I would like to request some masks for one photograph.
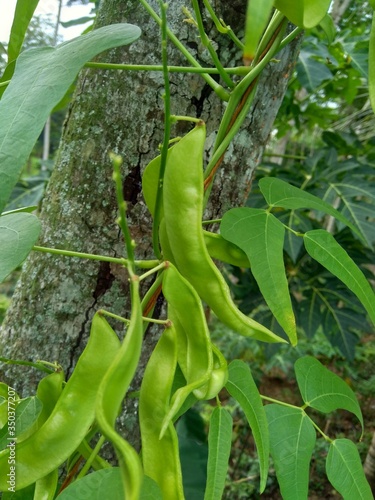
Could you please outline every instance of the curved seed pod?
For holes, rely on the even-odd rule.
[[[177,436],[174,424],[170,421],[161,439],[160,435],[163,421],[169,409],[170,398],[177,361],[177,353],[176,332],[172,324],[163,333],[154,350],[146,367],[141,387],[139,403],[139,412],[142,446],[142,460],[145,475],[150,476],[159,486],[165,500],[184,500],[182,477]]]
[[[245,38],[243,58],[245,65],[250,65],[253,60],[260,40],[269,20],[273,5],[273,0],[248,0],[245,30]]]
[[[236,245],[225,239],[219,234],[203,230],[203,235],[205,244],[210,257],[235,266],[245,268],[250,268],[249,260],[245,253]]]
[[[96,403],[96,419],[104,435],[113,443],[119,459],[125,494],[127,500],[138,500],[140,494],[143,477],[143,472],[139,457],[133,447],[118,434],[114,427],[123,399],[134,376],[140,358],[143,335],[142,311],[139,293],[139,281],[137,276],[131,276],[131,314],[130,323],[124,340],[115,358],[105,374],[99,387]],[[111,327],[107,323],[107,328]]]
[[[177,334],[178,356],[178,362],[188,385],[179,389],[172,399],[172,409],[170,413],[171,419],[179,408],[176,401],[183,403],[181,394],[188,394],[193,391],[198,398],[204,398],[207,391],[198,390],[203,386],[208,384],[213,368],[213,360],[210,336],[201,300],[192,286],[177,270],[171,263],[163,275],[163,293],[168,303],[168,317],[175,326]]]
[[[103,377],[114,358],[120,346],[120,342],[115,333],[102,327],[101,318],[95,314],[93,320],[89,340],[87,345],[80,357],[72,374],[50,415],[44,423],[37,431],[24,441],[17,445],[16,459],[17,477],[17,490],[25,487],[44,477],[58,467],[70,456],[83,440],[94,419],[95,401],[99,385]],[[0,452],[0,491],[7,491],[8,486],[7,482],[9,469],[9,448]]]
[[[232,300],[229,288],[220,272],[211,259],[206,247],[201,226],[204,190],[203,185],[203,153],[206,133],[204,123],[197,126],[172,148],[168,156],[164,181],[163,197],[165,226],[169,244],[176,266],[180,272],[193,286],[203,300],[207,303],[222,322],[235,331],[242,335],[266,342],[287,342],[262,325],[241,313]]]

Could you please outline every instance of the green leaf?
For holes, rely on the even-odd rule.
[[[140,28],[127,24],[116,24],[97,29],[90,33],[61,44],[55,48],[46,47],[25,51],[19,56],[14,75],[0,102],[0,116],[2,117],[0,127],[0,176],[2,180],[0,191],[0,212],[3,210],[22,169],[33,148],[35,142],[39,136],[50,112],[63,97],[83,65],[93,57],[104,50],[131,43],[140,36]]]
[[[244,207],[232,209],[225,213],[220,228],[221,235],[229,241],[235,244],[245,252],[250,262],[251,271],[255,278],[262,294],[275,317],[287,334],[292,344],[296,346],[297,340],[296,326],[286,277],[283,256],[284,237],[285,231],[283,224],[271,214],[263,210]]]
[[[260,395],[251,373],[250,369],[244,361],[235,360],[228,365],[229,375],[228,381],[225,387],[233,398],[239,403],[244,412],[253,434],[259,458],[260,470],[260,494],[264,491],[267,479],[269,463],[269,430],[266,415]]]
[[[369,283],[364,275],[347,253],[336,241],[332,235],[324,230],[312,230],[304,234],[304,243],[308,254],[344,283],[357,297],[365,308],[374,324],[375,324],[375,295]]]
[[[351,229],[356,234],[361,238],[361,235],[356,227],[345,217],[338,211],[329,204],[319,198],[291,185],[286,182],[276,178],[268,177],[260,179],[259,184],[260,189],[268,204],[275,207],[282,207],[286,209],[311,209],[318,210],[333,216]]]
[[[228,467],[228,463],[230,454],[232,437],[232,429],[233,421],[231,416],[225,408],[221,407],[216,407],[211,415],[208,441],[209,443],[209,451],[207,469],[207,483],[204,500],[215,500],[222,498]]]
[[[360,457],[357,449],[354,443],[347,439],[337,439],[331,443],[328,454],[326,464],[327,477],[333,486],[342,496],[344,500],[350,500],[354,499],[363,500],[373,500],[373,496],[371,490],[364,473]]]
[[[329,14],[326,14],[319,24],[319,25],[323,30],[326,35],[327,39],[329,45],[332,44],[335,38],[337,31],[334,22],[332,18]]]
[[[298,78],[302,86],[306,88],[308,91],[313,92],[319,87],[321,86],[324,81],[332,79],[332,74],[325,64],[313,58],[311,53],[306,50],[301,50],[297,64],[297,68]]]
[[[344,206],[342,213],[344,216],[349,215],[358,229],[367,245],[372,248],[375,241],[375,226],[374,222],[375,206],[375,187],[364,180],[359,180],[353,176],[349,176],[340,181],[330,182],[323,198],[329,197],[334,199],[339,196]]]
[[[28,213],[15,213],[0,217],[0,282],[2,282],[8,274],[20,265],[28,255],[38,238],[41,227],[39,220],[36,216]]]
[[[303,410],[297,408],[287,407],[276,404],[270,404],[265,407],[270,433],[270,447],[271,455],[274,461],[277,477],[280,487],[282,498],[285,500],[300,500],[307,499],[308,494],[309,474],[309,466],[316,439],[316,433],[312,423]]]
[[[275,0],[274,6],[284,14],[291,22],[300,27],[309,29],[319,24],[326,14],[332,0]]]
[[[123,500],[124,496],[120,469],[116,467],[99,470],[88,475],[79,480],[72,483],[57,496],[57,500],[83,500],[89,498],[92,500],[101,500],[105,498],[109,498],[112,500]]]
[[[324,413],[329,413],[338,409],[343,409],[351,412],[357,416],[363,428],[363,419],[360,407],[355,395],[351,388],[342,379],[322,365],[318,360],[310,356],[306,356],[297,360],[295,364],[295,368],[296,378],[304,403],[309,406]]]

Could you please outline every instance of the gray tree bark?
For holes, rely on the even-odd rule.
[[[163,79],[159,72],[112,72],[87,69],[81,72],[65,123],[59,152],[43,203],[41,218],[43,229],[38,245],[113,256],[124,256],[124,245],[115,222],[117,212],[109,153],[115,151],[123,156],[124,195],[128,205],[128,219],[132,235],[137,243],[136,258],[141,259],[153,257],[150,241],[151,220],[141,195],[141,175],[145,166],[157,153],[157,147],[163,136]],[[103,308],[126,317],[129,311],[127,274],[118,265],[32,253],[25,264],[0,336],[2,356],[16,359],[59,361],[69,377],[88,338],[91,319],[96,310]],[[218,218],[230,207],[243,204],[249,192],[254,171],[263,151],[292,72],[299,44],[298,40],[281,52],[262,76],[252,110],[226,156],[215,182],[207,217]],[[130,47],[112,50],[96,59],[100,61],[142,64],[160,64],[160,31],[137,0],[103,0],[98,16],[97,27],[118,22],[129,22],[142,27],[142,38]],[[200,117],[207,122],[208,145],[212,144],[225,106],[199,75],[173,74],[171,80],[173,113]],[[168,20],[171,28],[205,66],[211,63],[200,42],[195,28],[185,22],[181,8],[186,2],[175,0],[168,5]],[[0,376],[24,395],[34,392],[41,373],[22,367],[8,366]],[[214,2],[218,13],[238,33],[244,24],[246,1]],[[208,35],[215,39],[223,65],[238,65],[240,54],[228,39],[216,37],[212,24],[207,21]],[[124,424],[131,441],[136,444],[136,404],[134,400],[126,405]],[[144,354],[139,373],[134,382],[134,388],[139,387],[142,371],[158,333],[152,329],[145,337]],[[186,65],[184,57],[169,43],[170,65]],[[179,123],[172,131],[180,136],[187,131],[187,125]],[[158,12],[158,3],[153,0],[151,4]],[[114,324],[118,331],[122,331],[121,324]]]

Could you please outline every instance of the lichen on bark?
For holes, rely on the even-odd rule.
[[[114,72],[85,69],[80,74],[65,123],[60,148],[44,200],[40,217],[43,227],[39,245],[112,256],[124,256],[124,244],[115,221],[117,213],[109,151],[113,151],[123,156],[124,193],[128,206],[128,219],[133,238],[137,241],[136,254],[140,259],[153,257],[150,240],[151,220],[144,203],[141,191],[141,175],[148,162],[156,155],[163,136],[163,77],[158,72]],[[91,319],[96,310],[103,308],[126,317],[129,312],[129,298],[127,276],[118,266],[33,252],[25,264],[12,303],[1,331],[0,341],[2,356],[19,359],[59,361],[69,376],[87,340]],[[271,63],[261,78],[252,110],[230,148],[217,175],[207,213],[211,219],[220,216],[231,206],[243,204],[250,189],[252,176],[261,156],[292,71],[298,47],[296,41],[277,56],[280,61]],[[97,26],[126,21],[141,26],[142,38],[129,47],[112,50],[98,57],[98,61],[144,64],[160,63],[160,38],[159,29],[137,0],[103,0],[98,16]],[[212,143],[225,106],[198,75],[172,74],[171,79],[173,114],[199,116],[207,122],[208,144]],[[210,63],[193,27],[185,23],[181,8],[185,3],[181,0],[173,0],[168,7],[169,26],[205,65]],[[23,394],[33,393],[41,374],[23,367],[8,366],[3,378]],[[223,65],[235,65],[240,56],[236,47],[227,39],[216,35],[212,23],[207,22],[208,35],[216,41]],[[242,28],[244,16],[243,2],[223,2],[216,2],[216,7],[236,32]],[[142,371],[157,336],[157,329],[152,329],[145,337],[145,347],[139,373],[134,382],[134,388],[139,387]],[[136,399],[127,404],[123,420],[132,428],[131,441],[136,443],[135,421]],[[169,43],[170,65],[187,65],[182,55]],[[183,134],[189,125],[182,123],[173,128],[174,135]],[[158,11],[158,3],[152,0],[151,5]],[[121,336],[122,328],[114,324]]]

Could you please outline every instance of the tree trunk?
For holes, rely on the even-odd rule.
[[[375,494],[375,433],[374,433],[370,447],[365,460],[364,467],[364,471],[367,479],[370,485],[373,494]]]
[[[153,257],[150,242],[151,220],[141,195],[141,175],[145,166],[157,153],[157,148],[163,137],[163,76],[156,72],[113,72],[85,69],[79,76],[75,92],[65,123],[57,160],[43,203],[41,215],[43,230],[38,244],[49,247],[114,256],[124,256],[124,245],[115,221],[117,212],[109,153],[115,151],[123,156],[124,193],[128,206],[128,218],[132,236],[137,243],[136,258],[141,259]],[[130,311],[127,277],[123,269],[117,265],[35,253],[31,254],[25,264],[0,336],[2,356],[18,359],[58,361],[69,376],[88,338],[91,319],[96,310],[103,308],[126,317]],[[297,40],[279,54],[262,76],[252,110],[228,152],[215,182],[207,216],[214,219],[230,207],[242,205],[248,195],[254,170],[261,156],[292,72],[299,44]],[[103,0],[98,16],[97,27],[123,21],[141,26],[142,38],[131,46],[110,51],[96,60],[140,64],[154,64],[160,61],[160,30],[137,0]],[[212,144],[225,106],[199,75],[173,74],[171,78],[172,100],[172,113],[200,117],[207,122],[208,145]],[[195,28],[184,21],[183,0],[175,0],[168,5],[168,20],[170,27],[205,66],[210,64],[207,53],[200,44]],[[41,374],[25,367],[9,366],[3,373],[5,381],[25,395],[34,392]],[[245,1],[215,2],[218,13],[237,32],[244,26]],[[239,63],[238,49],[226,38],[217,39],[219,55],[225,67]],[[137,442],[135,400],[126,407],[125,429],[131,430],[131,442]],[[156,334],[154,329],[145,336],[144,357],[140,367],[140,374],[155,342]],[[170,65],[187,65],[183,56],[169,43]],[[185,134],[187,125],[179,123],[172,132],[176,135]],[[207,22],[210,38],[216,36],[212,23]],[[139,387],[140,375],[134,381],[134,388]],[[158,11],[158,3],[152,0],[151,5]],[[114,324],[120,332],[122,325]]]

